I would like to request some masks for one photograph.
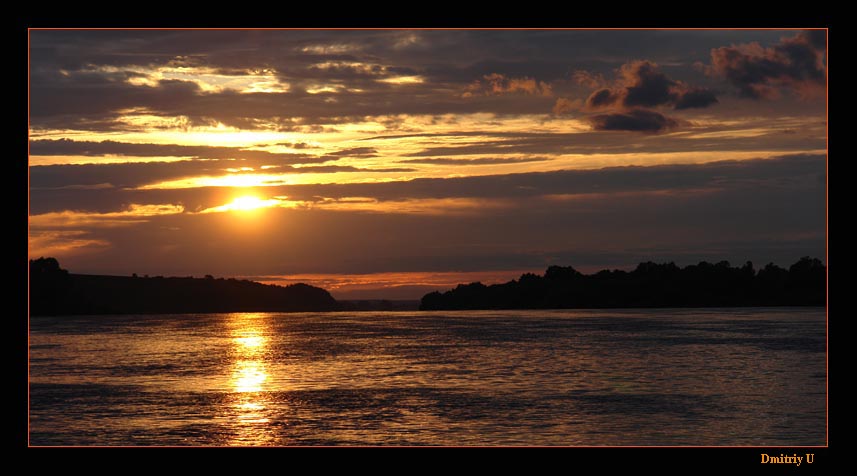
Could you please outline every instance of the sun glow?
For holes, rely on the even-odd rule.
[[[206,213],[211,212],[224,212],[228,211],[247,212],[281,205],[281,201],[274,199],[268,199],[264,200],[252,195],[238,196],[230,202],[221,206],[215,207],[205,210]]]
[[[249,210],[270,206],[268,202],[272,202],[270,201],[262,200],[257,197],[253,196],[242,196],[234,199],[229,205],[233,210],[240,210],[244,211]]]

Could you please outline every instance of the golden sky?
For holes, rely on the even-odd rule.
[[[550,264],[571,265],[583,270],[631,266],[647,260],[687,263],[703,260],[789,264],[805,254],[824,258],[826,162],[826,31],[768,30],[568,30],[564,31],[396,30],[331,31],[327,30],[30,30],[30,256],[56,256],[64,267],[76,273],[240,276],[285,283],[299,279],[328,287],[336,297],[414,297],[461,282],[508,280],[525,271],[541,272]]]

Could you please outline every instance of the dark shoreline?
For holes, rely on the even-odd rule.
[[[423,297],[420,306],[420,310],[562,309],[651,308],[685,308],[795,306],[826,306],[827,270],[820,260],[804,256],[787,270],[770,263],[757,272],[750,261],[740,267],[732,267],[726,260],[715,264],[704,262],[682,268],[672,263],[642,262],[634,271],[604,270],[588,275],[583,274],[570,267],[550,266],[543,276],[528,273],[515,280],[503,284],[485,285],[481,283],[462,284],[449,291],[429,293]]]
[[[203,278],[185,277],[136,277],[71,274],[61,268],[55,259],[43,258],[30,263],[30,315],[178,314],[183,313],[332,311],[340,308],[337,302],[326,290],[304,284],[295,284],[283,287],[242,280],[207,277]]]
[[[513,281],[487,286],[481,283],[462,284],[449,291],[428,293],[420,302],[401,300],[336,300],[324,289],[300,283],[283,287],[244,280],[204,277],[140,277],[70,274],[53,257],[30,260],[30,315],[97,315],[256,312],[337,312],[438,310],[663,309],[696,308],[822,307],[826,305],[827,270],[820,260],[804,257],[786,270],[770,263],[757,272],[750,261],[741,267],[731,267],[727,261],[714,264],[704,262],[682,268],[673,264],[642,263],[633,271],[605,270],[589,275],[582,274],[570,267],[550,266],[543,276],[528,273]]]

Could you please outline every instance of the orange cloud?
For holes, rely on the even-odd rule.
[[[557,99],[553,109],[553,113],[557,115],[567,114],[573,111],[581,109],[583,102],[579,99],[570,100],[566,98],[562,97]]]
[[[547,83],[531,78],[526,77],[520,78],[509,78],[501,74],[493,73],[494,74],[485,75],[482,80],[477,80],[468,87],[463,97],[469,97],[475,95],[485,95],[518,94],[536,95],[549,97],[553,95],[552,87]]]

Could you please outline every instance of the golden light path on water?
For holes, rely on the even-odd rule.
[[[269,352],[269,323],[266,314],[242,313],[231,314],[228,324],[231,330],[232,352],[234,357],[230,382],[232,391],[231,397],[232,403],[231,408],[234,412],[236,434],[231,443],[237,445],[255,445],[269,443],[274,436],[271,432],[268,406],[271,402],[267,392],[271,391],[269,370],[266,359]]]

